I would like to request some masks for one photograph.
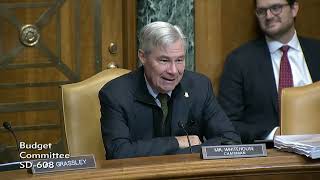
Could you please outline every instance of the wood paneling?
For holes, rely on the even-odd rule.
[[[124,49],[123,42],[123,35],[121,30],[123,29],[123,24],[121,20],[123,19],[123,15],[122,11],[123,5],[123,1],[105,0],[103,0],[101,5],[106,8],[102,11],[102,21],[110,22],[108,23],[102,23],[102,40],[103,38],[102,45],[102,68],[105,69],[107,68],[107,64],[113,62],[119,67],[123,68],[123,53]],[[112,43],[116,44],[117,48],[117,53],[113,54],[109,52],[109,47],[111,43]],[[120,9],[121,11],[118,10]]]
[[[123,43],[124,66],[128,69],[133,70],[137,68],[137,58],[138,60],[137,53],[137,28],[136,22],[137,22],[136,18],[137,14],[137,10],[136,5],[137,7],[137,1],[135,0],[126,0],[124,4],[123,2],[124,15],[123,28],[124,32]]]
[[[298,15],[296,19],[296,27],[298,34],[309,37],[315,38],[320,40],[320,22],[318,18],[320,17],[320,1],[318,0],[309,0],[305,1],[301,0],[303,1],[298,1],[299,3],[299,11]]]
[[[216,93],[219,85],[220,74],[222,73],[225,58],[227,53],[228,53],[233,49],[243,43],[255,37],[257,33],[254,13],[253,8],[253,1],[251,0],[240,1],[236,0],[195,0],[195,37],[196,67],[196,71],[207,75],[213,83],[213,85]]]
[[[216,83],[218,80],[218,74],[220,74],[223,61],[222,46],[221,46],[223,38],[222,35],[222,30],[221,26],[222,22],[222,15],[221,11],[222,7],[222,1],[212,0],[196,0],[195,3],[195,66],[196,71],[204,74],[208,76],[214,84],[214,87],[216,87]]]
[[[52,61],[58,60],[52,57],[59,57],[58,41],[59,37],[56,27],[57,27],[59,11],[55,11],[55,7],[60,8],[58,1],[51,1],[40,5],[38,1],[0,1],[2,13],[0,17],[0,26],[6,33],[0,35],[4,40],[0,56],[0,62],[6,62],[1,64],[0,79],[0,118],[1,124],[5,121],[10,121],[14,130],[15,130],[19,141],[23,141],[28,143],[39,142],[43,143],[47,142],[58,143],[61,136],[59,127],[60,125],[59,110],[57,104],[58,93],[57,82],[68,80]],[[39,24],[38,28],[40,35],[40,41],[35,47],[24,47],[19,41],[19,29],[26,24]],[[18,159],[15,143],[10,133],[2,128],[0,130],[0,144],[7,144],[7,157],[12,156],[8,160]],[[22,51],[17,51],[16,54],[10,54],[15,47],[23,47]],[[9,53],[11,58],[6,58]],[[50,7],[53,11],[49,11]]]
[[[54,0],[43,1],[39,0],[23,0],[11,1],[0,0],[1,11],[0,16],[0,110],[0,122],[10,121],[20,141],[60,144],[64,135],[61,133],[63,121],[60,115],[60,92],[59,85],[83,80],[106,68],[106,64],[113,61],[120,67],[133,69],[136,61],[132,54],[131,48],[136,46],[136,38],[135,31],[127,31],[135,28],[135,3],[127,0]],[[19,41],[19,29],[26,24],[37,24],[40,19],[40,43],[33,47],[24,47]],[[5,144],[12,155],[16,160],[15,143],[9,132],[0,127],[0,145]],[[108,47],[111,42],[116,42],[118,47],[118,54],[109,54]],[[57,4],[56,10],[52,9],[52,14],[46,18],[44,14]]]

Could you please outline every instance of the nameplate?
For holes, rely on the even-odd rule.
[[[54,172],[60,171],[77,170],[83,169],[96,168],[96,162],[94,156],[95,155],[83,155],[79,156],[71,156],[70,158],[56,159],[45,159],[33,160],[32,162],[32,166],[31,171],[32,169],[32,174],[36,174]]]
[[[248,144],[246,145],[231,145],[211,146],[202,146],[202,158],[205,159],[216,159],[231,158],[235,158],[254,157],[267,156],[267,153],[265,144]]]

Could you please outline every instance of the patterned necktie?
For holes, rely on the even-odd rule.
[[[164,132],[165,127],[165,123],[168,113],[168,103],[169,95],[165,94],[159,93],[157,97],[159,100],[161,104],[161,108],[163,116],[162,117],[162,132]]]
[[[287,53],[290,47],[287,45],[283,46],[279,49],[283,52],[283,54],[281,58],[280,66],[279,79],[278,94],[278,98],[279,108],[280,110],[281,100],[281,92],[283,88],[293,87],[293,80],[291,68],[288,57]]]

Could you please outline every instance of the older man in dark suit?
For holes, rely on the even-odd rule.
[[[240,138],[234,129],[231,123],[218,104],[212,90],[212,86],[210,80],[203,75],[185,70],[185,37],[179,28],[168,23],[164,22],[155,22],[145,26],[140,33],[140,48],[138,52],[139,59],[143,65],[138,70],[120,77],[108,83],[100,90],[99,95],[101,106],[101,127],[106,153],[107,159],[185,153],[189,151],[189,144],[194,151],[199,151],[201,145],[213,145],[241,143]]]
[[[279,123],[279,108],[281,89],[288,87],[301,86],[320,80],[320,42],[315,40],[298,37],[294,26],[294,19],[298,13],[299,5],[295,0],[256,0],[256,15],[265,37],[252,41],[233,51],[227,58],[221,80],[218,100],[221,105],[235,126],[236,130],[240,132],[243,143],[251,143],[255,140],[271,140]]]

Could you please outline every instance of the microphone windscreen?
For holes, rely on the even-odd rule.
[[[4,122],[3,125],[3,127],[7,129],[7,130],[11,130],[11,124],[8,122]]]

